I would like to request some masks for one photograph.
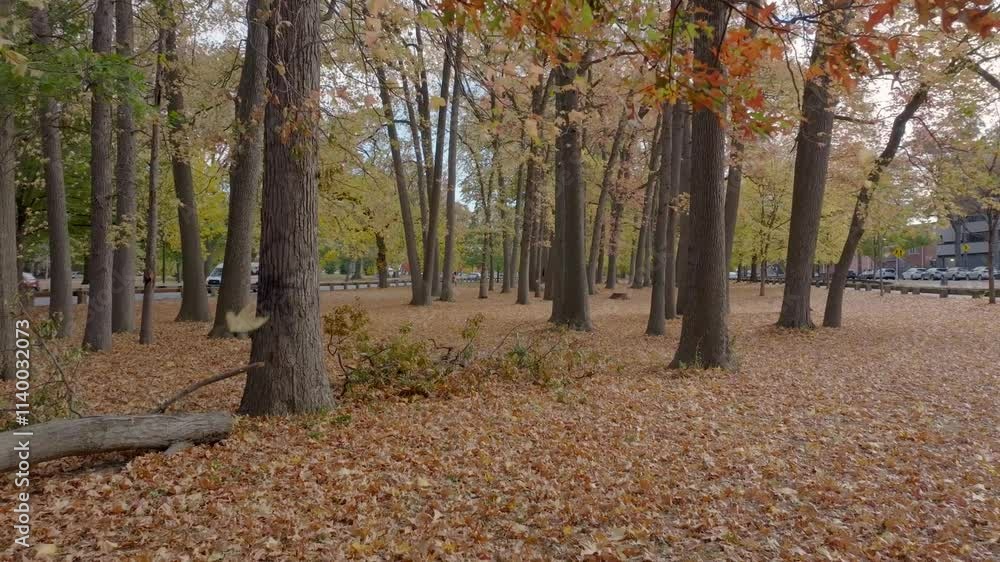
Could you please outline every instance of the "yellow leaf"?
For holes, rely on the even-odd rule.
[[[438,109],[444,107],[446,104],[446,100],[439,96],[431,96],[429,105],[433,109]]]

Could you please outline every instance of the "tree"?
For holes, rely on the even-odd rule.
[[[847,238],[830,282],[823,323],[827,327],[840,327],[842,320],[843,295],[849,269],[857,250],[860,241],[865,231],[865,222],[868,216],[868,210],[873,191],[877,188],[883,172],[892,162],[895,157],[906,131],[907,125],[927,99],[930,85],[921,81],[903,109],[894,119],[888,140],[880,155],[876,158],[867,175],[865,182],[858,192],[856,204]]]
[[[676,130],[673,126],[674,113],[672,104],[664,104],[661,108],[662,113],[659,144],[661,166],[658,171],[658,202],[655,214],[652,293],[650,312],[646,330],[646,335],[663,335],[665,331],[665,322],[668,312],[666,303],[668,270],[673,268],[672,257],[672,252],[666,247],[673,244],[672,238],[668,239],[668,223],[673,195],[672,168],[672,135]]]
[[[58,125],[62,109],[55,97],[43,91],[39,97],[38,115],[45,166],[46,203],[49,234],[50,272],[50,290],[49,317],[58,324],[57,335],[63,339],[72,335],[74,306],[71,283],[70,241],[62,149],[62,135]],[[33,9],[31,17],[31,24],[34,37],[42,48],[45,55],[49,54],[47,50],[51,45],[51,30],[47,9]]]
[[[830,71],[815,72],[806,80],[802,101],[802,115],[797,138],[792,208],[783,300],[777,325],[790,328],[814,328],[810,313],[811,278],[832,141],[833,109],[836,98],[831,88],[832,78]],[[829,64],[833,57],[832,51],[839,47],[852,15],[850,9],[844,9],[851,0],[826,0],[823,5],[828,11],[816,32],[810,62],[813,67]]]
[[[174,187],[177,200],[178,223],[180,231],[183,281],[181,307],[177,316],[177,321],[209,321],[210,317],[206,289],[205,291],[200,227],[190,159],[190,126],[183,89],[183,70],[178,50],[179,28],[180,22],[174,11],[173,0],[161,0],[160,15],[165,27],[165,60],[164,86],[167,101],[168,123],[168,144],[171,155],[171,165]]]
[[[142,311],[139,340],[141,344],[150,345],[154,342],[153,319],[153,303],[155,296],[158,221],[157,196],[159,186],[161,130],[160,125],[162,117],[162,60],[165,47],[165,32],[160,26],[157,31],[157,60],[153,77],[152,98],[152,107],[154,114],[150,135],[150,146],[148,176],[148,208],[147,212]]]
[[[690,217],[693,237],[697,240],[697,267],[688,274],[693,276],[695,287],[691,296],[691,307],[686,309],[682,323],[681,338],[671,366],[693,365],[727,368],[731,367],[727,320],[727,280],[728,266],[725,262],[725,188],[721,171],[724,164],[725,138],[718,117],[708,106],[694,107],[692,116],[691,149],[692,157]],[[729,9],[721,3],[708,0],[696,0],[694,4],[695,18],[703,18],[715,35],[701,34],[694,41],[695,60],[705,65],[708,72],[721,74],[723,69],[715,52],[715,42],[724,35]]]
[[[234,138],[231,144],[230,185],[227,234],[222,276],[213,327],[209,333],[209,337],[231,337],[225,318],[227,312],[238,313],[248,304],[251,280],[252,234],[263,162],[263,132],[260,121],[265,101],[265,88],[268,49],[266,21],[260,21],[263,16],[259,0],[248,0],[246,10],[247,34],[244,58],[235,103]]]
[[[265,110],[261,249],[257,315],[268,320],[252,334],[251,363],[264,362],[264,366],[250,369],[239,412],[250,415],[277,415],[324,411],[334,403],[324,363],[319,312],[318,262],[318,150],[317,125],[319,117],[320,61],[320,8],[318,0],[276,0],[268,25],[268,86],[271,96]]]
[[[454,301],[452,279],[454,271],[455,237],[455,219],[457,168],[457,143],[460,107],[462,71],[462,46],[464,33],[459,29],[452,54],[453,74],[453,90],[451,99],[449,140],[448,141],[448,171],[446,205],[446,232],[444,261],[442,271],[443,278],[440,297],[442,301]]]
[[[84,337],[84,345],[97,351],[110,349],[112,344],[112,275],[113,257],[110,236],[112,217],[112,199],[113,193],[111,141],[112,117],[111,99],[106,85],[93,79],[90,84],[92,93],[91,110],[91,235],[88,265],[89,289],[88,311]],[[113,8],[111,0],[97,0],[94,14],[92,48],[96,56],[106,56],[111,53],[113,45]]]
[[[117,108],[115,128],[116,132],[115,186],[116,190],[116,237],[113,258],[112,297],[112,332],[131,332],[134,328],[135,267],[137,208],[136,183],[136,129],[131,98],[122,95]],[[115,38],[117,55],[127,62],[133,55],[134,32],[132,0],[115,0]]]

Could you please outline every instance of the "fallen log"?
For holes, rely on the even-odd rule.
[[[142,415],[96,416],[52,421],[0,433],[0,473],[17,469],[19,461],[26,460],[33,466],[40,462],[66,457],[135,449],[166,449],[179,442],[202,443],[216,442],[228,436],[233,427],[233,417],[225,412],[211,412],[170,415]]]

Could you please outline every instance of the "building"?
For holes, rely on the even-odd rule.
[[[987,220],[984,215],[972,215],[959,219],[953,220],[949,227],[938,229],[939,240],[936,250],[936,267],[963,267],[971,269],[980,266],[985,266],[987,262],[988,246],[988,231]],[[995,249],[994,264],[1000,264],[1000,252]],[[997,234],[995,240],[1000,240],[1000,234]]]

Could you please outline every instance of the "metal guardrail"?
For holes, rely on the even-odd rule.
[[[319,282],[320,290],[326,289],[331,291],[338,290],[346,290],[350,287],[357,289],[378,287],[378,280],[373,281]],[[72,294],[76,297],[78,305],[87,303],[89,292],[89,287],[80,287],[73,290]],[[159,286],[154,289],[154,293],[180,293],[182,290],[182,286]],[[412,284],[411,280],[391,279],[387,282],[389,287],[397,287],[408,286]],[[51,297],[51,291],[47,290],[35,291],[33,296],[37,298]],[[136,287],[135,294],[143,294],[143,287]],[[218,289],[211,289],[212,294],[217,294]]]
[[[901,294],[936,294],[945,299],[950,295],[961,296],[969,296],[973,298],[982,298],[989,295],[988,288],[940,286],[920,286],[896,285],[892,280],[886,280],[881,283],[876,281],[846,281],[845,288],[868,291],[882,289],[887,292],[897,292]],[[824,287],[828,285],[827,280],[812,280],[811,285],[818,287]],[[773,279],[765,279],[765,284],[784,284],[784,279]],[[751,283],[759,283],[758,280]],[[998,289],[995,293],[1000,294]],[[742,280],[739,282],[748,282]]]

